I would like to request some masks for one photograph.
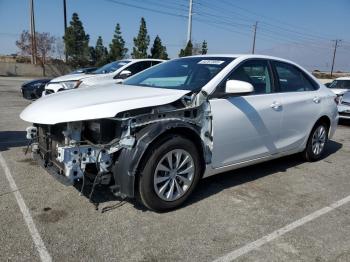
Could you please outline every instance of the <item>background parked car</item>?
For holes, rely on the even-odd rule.
[[[45,85],[52,79],[37,79],[32,81],[26,82],[21,86],[21,91],[24,99],[33,100],[40,98],[45,88]]]
[[[335,79],[328,87],[337,95],[342,95],[346,92],[350,90],[350,77],[342,77]]]
[[[44,95],[52,94],[57,92],[80,87],[85,87],[92,86],[98,84],[110,84],[121,83],[125,79],[142,71],[148,68],[158,64],[164,61],[159,59],[127,59],[125,60],[121,60],[110,63],[103,66],[94,71],[87,74],[72,74],[59,77],[53,79],[46,85]]]
[[[350,91],[347,91],[339,100],[338,108],[339,118],[342,119],[350,119]]]

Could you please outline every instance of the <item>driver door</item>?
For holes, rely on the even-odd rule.
[[[210,100],[211,109],[213,117],[213,145],[212,166],[216,168],[235,164],[276,154],[279,152],[279,144],[283,107],[281,103],[281,94],[275,93],[274,79],[270,65],[267,60],[259,59],[245,61],[237,67],[225,80],[222,85],[218,87],[217,94],[222,94],[215,97]],[[254,86],[254,93],[243,95],[227,95],[223,94],[227,80],[237,80],[249,82]]]

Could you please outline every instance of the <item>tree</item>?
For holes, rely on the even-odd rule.
[[[202,47],[200,43],[194,43],[192,49],[192,55],[201,55],[202,53]]]
[[[45,33],[37,33],[36,36],[36,43],[37,55],[40,55],[40,59],[39,60],[43,70],[43,74],[45,77],[45,66],[47,57],[54,51],[54,46],[53,46],[55,42],[55,38],[48,33],[44,32]]]
[[[72,18],[70,25],[67,29],[65,33],[64,40],[66,48],[66,52],[68,56],[68,62],[74,67],[83,67],[89,64],[89,45],[88,47],[89,40],[89,35],[85,33],[83,25],[79,18],[77,13],[73,13]]]
[[[121,59],[125,58],[126,54],[127,54],[128,50],[129,49],[125,48],[125,42],[123,38],[122,39],[121,29],[119,23],[117,23],[112,41],[110,45],[108,46],[110,47],[109,56],[110,61],[120,60]]]
[[[92,66],[96,65],[97,61],[96,51],[94,47],[93,46],[89,46],[89,59],[90,63]]]
[[[191,40],[190,42],[189,40],[185,48],[186,49],[181,49],[179,55],[179,57],[191,56],[192,55],[193,47]]]
[[[24,30],[21,34],[19,40],[16,41],[16,45],[20,50],[20,54],[25,55],[32,55],[32,38],[28,31]]]
[[[54,48],[55,38],[52,36],[50,36],[50,33],[44,32],[42,33],[36,32],[35,36],[36,40],[36,47],[37,53],[36,55],[39,59],[41,65],[43,69],[43,75],[45,75],[45,67],[46,61],[48,56],[54,52]],[[20,39],[16,41],[16,46],[22,51],[20,51],[22,55],[31,55],[32,53],[32,38],[31,34],[27,31],[23,31],[20,36]]]
[[[151,56],[149,57],[157,59],[162,59],[166,60],[168,59],[168,55],[166,49],[166,47],[162,45],[162,43],[160,37],[159,38],[158,34],[154,40],[153,47],[151,49]]]
[[[147,52],[150,41],[150,38],[147,32],[147,29],[145,20],[142,16],[139,30],[138,35],[137,37],[133,39],[134,43],[133,51],[132,56],[134,58],[147,58]]]
[[[107,48],[103,45],[103,41],[101,36],[99,36],[96,43],[95,50],[96,57],[96,61],[94,65],[99,66],[100,66],[107,63],[108,57],[108,52]]]
[[[205,40],[202,42],[202,49],[201,54],[203,55],[207,54],[208,50],[207,43]]]

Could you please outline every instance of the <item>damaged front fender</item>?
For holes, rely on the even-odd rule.
[[[153,143],[165,135],[169,133],[186,135],[192,137],[197,136],[197,143],[200,147],[199,152],[203,153],[203,156],[209,156],[202,159],[206,164],[211,158],[211,150],[209,146],[200,141],[201,131],[199,127],[184,121],[176,120],[168,120],[159,122],[149,125],[141,130],[137,135],[136,140],[137,142],[135,146],[131,148],[125,148],[121,150],[118,160],[114,166],[113,170],[113,174],[115,182],[115,187],[113,188],[114,194],[123,197],[129,197],[131,198],[135,196],[135,184],[136,176],[140,174],[143,162]]]

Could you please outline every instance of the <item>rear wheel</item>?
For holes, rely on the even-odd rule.
[[[308,161],[315,161],[319,160],[322,156],[324,152],[326,143],[327,143],[328,139],[328,125],[323,122],[318,122],[314,127],[312,131],[308,140],[306,148],[303,152],[303,157]]]
[[[189,140],[177,135],[170,135],[153,146],[151,151],[146,158],[144,167],[140,177],[139,186],[139,193],[143,204],[150,209],[157,211],[163,211],[173,209],[179,207],[188,197],[192,192],[199,180],[200,176],[200,160],[198,152],[194,144]]]

